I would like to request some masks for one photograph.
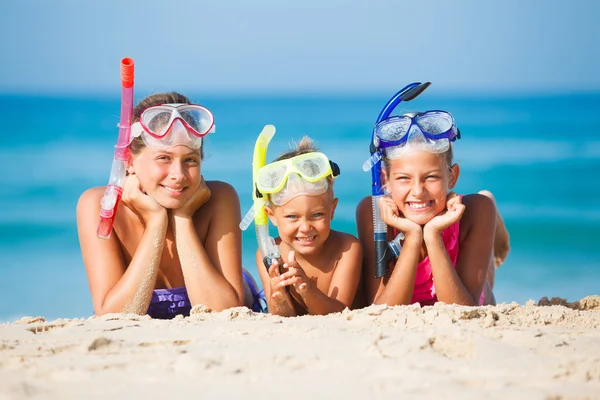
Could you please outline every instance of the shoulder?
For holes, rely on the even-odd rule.
[[[372,196],[366,196],[359,202],[356,208],[356,223],[358,231],[358,234],[361,239],[366,235],[371,235],[373,227],[372,200]]]
[[[481,194],[469,194],[462,197],[462,202],[465,206],[465,212],[476,213],[495,213],[495,206],[492,200],[488,197]]]
[[[335,247],[339,249],[343,253],[350,251],[352,252],[357,251],[362,251],[361,245],[359,239],[354,236],[354,235],[347,233],[334,230],[331,230],[330,234],[334,239],[333,243]]]
[[[232,205],[239,208],[239,204],[240,204],[238,195],[234,187],[228,183],[220,181],[207,181],[206,184],[211,192],[211,197],[209,201],[215,206],[219,208],[224,207],[228,207]]]
[[[237,197],[237,192],[231,184],[221,181],[213,180],[215,181],[206,181],[206,184],[213,194],[214,193],[222,193],[226,195],[229,194],[235,194]]]
[[[95,187],[89,189],[82,193],[78,200],[77,205],[77,214],[80,214],[81,212],[85,212],[92,209],[96,211],[100,210],[100,202],[103,196],[106,187]]]
[[[469,226],[473,226],[475,224],[488,224],[495,220],[496,209],[495,205],[491,199],[481,194],[468,194],[470,195],[463,195],[462,202],[465,206],[465,210],[461,223],[465,223]]]
[[[363,214],[368,210],[369,213],[373,212],[372,211],[372,198],[371,196],[367,196],[362,199],[359,202],[356,209],[357,216]]]

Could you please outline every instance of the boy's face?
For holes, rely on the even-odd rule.
[[[301,195],[294,198],[282,206],[266,207],[266,211],[272,223],[278,228],[278,232],[281,240],[289,246],[298,254],[306,256],[317,253],[328,238],[331,229],[330,224],[333,218],[338,199],[333,197],[331,193],[328,191],[319,195]]]

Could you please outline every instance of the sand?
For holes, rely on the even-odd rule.
[[[519,305],[515,303],[483,307],[467,307],[438,304],[432,307],[406,306],[393,307],[377,306],[325,316],[286,318],[254,313],[244,307],[213,313],[197,307],[189,318],[179,317],[171,321],[153,320],[146,316],[114,314],[84,319],[60,319],[49,322],[40,317],[26,317],[13,323],[0,325],[0,398],[137,398],[255,398],[268,396],[297,399],[327,398],[506,399],[600,399],[600,296],[592,296],[573,304],[557,299]]]

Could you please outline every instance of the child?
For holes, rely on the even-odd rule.
[[[374,126],[385,166],[382,172],[387,195],[380,199],[381,216],[388,228],[388,241],[400,234],[404,235],[399,256],[392,262],[386,275],[376,279],[374,271],[375,259],[371,197],[364,198],[357,207],[357,222],[359,237],[363,246],[365,289],[368,303],[395,305],[416,303],[429,306],[437,301],[464,305],[495,304],[490,285],[485,282],[490,270],[493,278],[494,263],[493,252],[497,213],[491,193],[458,195],[451,192],[458,180],[460,169],[452,160],[452,143],[459,135],[453,118],[449,113],[441,111],[429,111],[388,118]]]
[[[266,212],[271,222],[277,227],[279,236],[276,241],[281,253],[282,266],[276,259],[269,268],[265,268],[262,255],[257,251],[257,266],[265,291],[269,312],[282,316],[317,315],[339,312],[352,305],[360,278],[362,251],[359,241],[352,235],[332,230],[330,226],[338,200],[334,195],[333,187],[334,177],[340,172],[336,164],[329,161],[325,155],[318,152],[311,139],[304,137],[294,150],[283,154],[272,163],[261,168],[258,175],[257,190],[267,199]]]

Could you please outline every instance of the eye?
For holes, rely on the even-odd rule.
[[[316,219],[319,218],[323,217],[324,215],[324,213],[322,212],[316,212],[318,213],[314,213],[313,212],[312,217]]]
[[[169,156],[165,155],[160,155],[156,157],[157,162],[158,161],[164,162],[168,162],[172,159]]]
[[[406,176],[397,176],[396,175],[395,180],[400,181],[406,181],[410,180],[410,178]]]
[[[186,163],[194,165],[198,165],[199,163],[200,162],[196,159],[192,157],[191,157],[185,160]]]
[[[292,214],[287,214],[289,215],[285,215],[284,218],[289,219],[290,219],[294,220],[298,218],[297,216]]]
[[[440,177],[436,175],[428,175],[426,178],[426,179],[431,181],[440,179]]]

